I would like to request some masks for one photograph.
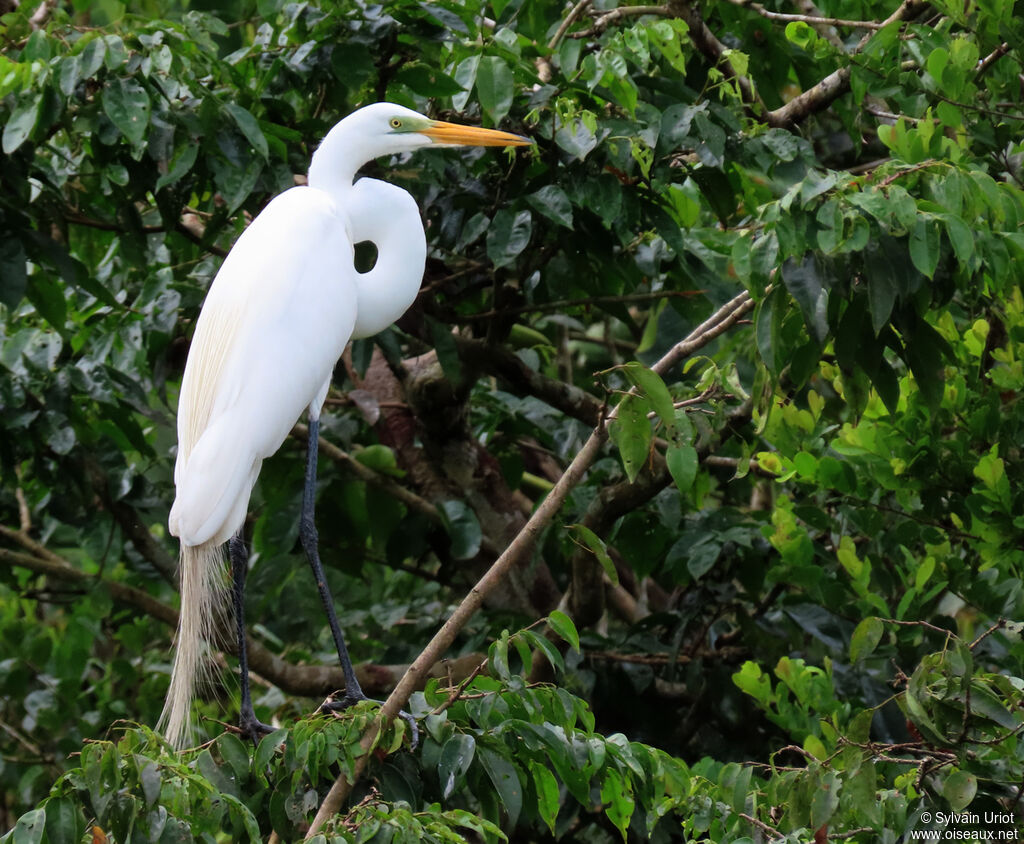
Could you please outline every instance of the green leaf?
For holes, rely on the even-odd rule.
[[[578,534],[580,538],[596,557],[601,564],[612,583],[618,584],[618,574],[604,542],[592,530],[581,524],[568,525],[568,529]]]
[[[546,185],[539,190],[526,196],[527,201],[537,210],[547,218],[567,228],[573,228],[573,217],[571,203],[564,190],[556,185]]]
[[[437,770],[442,789],[442,797],[447,798],[454,792],[459,779],[465,775],[473,761],[475,755],[476,745],[475,739],[470,735],[461,733],[455,733],[446,740],[442,748],[437,765]]]
[[[44,809],[36,809],[26,813],[19,818],[12,831],[11,844],[40,844],[43,839],[46,821],[46,813]]]
[[[452,334],[450,326],[428,316],[427,320],[438,361],[446,378],[454,384],[458,384],[462,378],[462,367],[455,338]]]
[[[17,237],[8,237],[0,242],[0,303],[12,309],[21,301],[25,294],[27,286],[27,278],[26,255],[23,243]]]
[[[869,248],[865,250],[868,296],[872,326],[876,337],[888,322],[896,302],[898,293],[897,282],[892,274],[901,268],[893,266],[885,250]]]
[[[67,320],[67,305],[64,289],[51,275],[39,273],[33,276],[27,292],[28,298],[42,317],[55,328],[59,331],[64,331]]]
[[[945,387],[943,372],[944,357],[952,356],[947,342],[928,322],[918,317],[909,325],[901,326],[905,347],[907,361],[925,403],[932,409],[937,408],[941,402]]]
[[[39,117],[43,100],[42,95],[34,92],[21,101],[11,114],[4,127],[2,135],[2,149],[4,153],[9,155],[17,150],[28,138],[35,127]]]
[[[238,782],[242,783],[248,778],[250,767],[250,757],[248,751],[239,738],[230,733],[225,733],[218,738],[216,743],[221,756],[230,768],[232,773]]]
[[[554,632],[571,646],[575,651],[580,652],[579,635],[571,618],[565,613],[557,609],[550,612],[547,621],[548,625]],[[600,543],[602,548],[604,543]],[[607,555],[607,551],[603,552]]]
[[[224,106],[242,133],[259,155],[264,159],[268,159],[269,151],[267,141],[256,119],[247,109],[233,102],[227,102]]]
[[[534,761],[530,761],[529,768],[537,796],[537,808],[541,818],[553,834],[559,809],[559,790],[556,778],[546,766]]]
[[[529,244],[532,231],[532,214],[526,210],[516,213],[509,209],[501,209],[495,215],[488,230],[486,241],[486,252],[496,268],[507,266],[513,263],[515,259]]]
[[[932,279],[938,264],[941,248],[941,241],[938,221],[923,216],[918,218],[910,235],[909,242],[910,255],[915,267],[928,278]]]
[[[814,785],[811,801],[811,829],[817,829],[827,824],[839,806],[839,794],[842,783],[837,773],[830,771],[821,773],[820,777]]]
[[[652,435],[650,423],[647,418],[648,403],[635,394],[627,394],[617,406],[617,414],[611,426],[611,435],[619,450],[625,471],[630,482],[634,481],[648,458]]]
[[[141,143],[148,130],[151,104],[147,92],[138,84],[130,80],[118,77],[107,82],[102,94],[102,102],[105,113],[133,146]]]
[[[480,524],[474,512],[465,502],[457,500],[448,500],[440,503],[439,507],[445,527],[451,540],[450,552],[453,558],[457,560],[469,559],[475,557],[479,551],[482,540],[482,532]]]
[[[942,794],[949,803],[954,812],[961,812],[972,802],[977,792],[978,784],[977,778],[974,774],[961,770],[957,770],[950,773],[942,785]]]
[[[497,56],[482,56],[476,69],[475,85],[481,106],[495,126],[508,114],[515,90],[513,74],[505,60]]]
[[[514,828],[521,812],[523,795],[518,769],[512,762],[488,748],[482,746],[479,751],[479,758],[500,799],[501,805],[507,814],[509,828]]]
[[[696,478],[699,461],[698,454],[695,448],[690,445],[677,446],[673,444],[666,449],[665,458],[668,469],[680,492],[685,495],[690,491]]]
[[[175,152],[167,172],[163,174],[157,179],[154,190],[158,192],[165,187],[175,184],[192,169],[197,159],[199,147],[197,143],[186,143]]]
[[[262,738],[257,746],[252,759],[251,767],[254,772],[262,772],[276,755],[278,749],[288,736],[288,730],[281,728]]]
[[[870,617],[862,620],[856,627],[851,637],[850,650],[851,660],[855,661],[868,656],[874,651],[880,641],[884,631],[884,624],[878,617]]]
[[[141,785],[147,808],[152,808],[159,798],[162,785],[162,779],[159,768],[156,763],[141,756],[136,756],[139,780]]]
[[[606,770],[600,793],[602,802],[605,806],[605,812],[610,821],[618,828],[625,842],[628,827],[635,808],[635,801],[630,784],[616,769],[610,768]]]
[[[623,365],[622,369],[631,382],[641,391],[665,426],[668,431],[674,431],[675,425],[675,410],[672,397],[662,378],[655,372],[638,362],[634,361]]]
[[[402,478],[406,473],[398,467],[397,458],[394,451],[388,446],[379,443],[369,445],[354,451],[354,457],[361,463],[379,473]]]
[[[758,306],[755,316],[755,328],[758,350],[764,363],[773,374],[778,375],[788,362],[785,357],[781,344],[782,328],[785,316],[786,297],[783,288],[776,286]]]
[[[427,97],[448,97],[464,93],[465,89],[462,84],[438,69],[427,64],[417,62],[403,66],[394,77],[394,81],[406,85],[417,94]]]
[[[967,264],[974,255],[975,247],[975,234],[967,224],[959,217],[952,215],[943,215],[943,221],[946,227],[947,234],[952,245],[958,261],[962,264]]]
[[[49,844],[78,844],[85,831],[85,819],[79,807],[70,799],[62,797],[47,799],[45,806],[46,818],[45,823],[46,839]]]
[[[799,263],[792,258],[786,260],[782,268],[782,274],[785,285],[799,306],[804,316],[805,322],[816,342],[823,343],[828,334],[827,309],[828,298],[818,266],[812,255],[808,253]]]
[[[456,83],[464,90],[452,96],[452,105],[456,110],[461,111],[466,107],[472,90],[475,84],[481,56],[477,53],[461,61],[456,69],[454,77]]]

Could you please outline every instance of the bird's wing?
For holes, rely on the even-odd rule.
[[[317,398],[350,336],[355,318],[354,272],[351,241],[329,198],[313,188],[295,188],[275,198],[241,235],[215,278],[197,323],[179,396],[177,460],[175,470],[176,498],[171,515],[171,530],[188,544],[226,540],[243,522],[251,489],[263,459],[276,451],[304,409]]]

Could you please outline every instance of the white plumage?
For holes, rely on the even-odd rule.
[[[334,126],[312,158],[307,186],[292,188],[273,199],[241,235],[213,281],[196,326],[181,386],[178,413],[178,450],[174,474],[176,497],[169,516],[170,532],[180,539],[181,612],[171,684],[161,721],[167,740],[179,746],[188,738],[188,718],[196,675],[204,666],[203,654],[227,603],[221,546],[242,530],[251,493],[264,459],[277,451],[305,409],[315,424],[327,394],[333,369],[349,338],[375,335],[399,317],[414,301],[421,282],[426,252],[425,236],[414,199],[400,188],[374,179],[355,179],[357,169],[372,158],[433,145],[521,145],[530,142],[520,136],[434,121],[400,106],[382,102],[359,110]],[[375,243],[378,255],[373,269],[361,275],[354,268],[354,245],[366,239]],[[243,717],[249,688],[243,681]]]

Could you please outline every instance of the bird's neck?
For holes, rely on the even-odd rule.
[[[402,315],[415,300],[421,286],[426,256],[426,240],[418,208],[412,196],[397,186],[376,179],[362,178],[345,192],[339,210],[347,216],[348,227],[354,243],[369,241],[375,245],[377,252],[376,262],[369,272],[356,274],[357,294],[356,321],[352,338],[373,336],[387,327]]]
[[[356,273],[357,297],[356,320],[353,337],[369,337],[381,331],[401,316],[416,298],[422,280],[426,254],[425,236],[417,205],[409,194],[396,186],[378,180],[366,178],[355,180],[357,170],[382,152],[371,144],[366,133],[351,128],[347,118],[331,130],[312,157],[307,182],[310,187],[329,194],[354,243],[370,240],[377,248],[377,258],[374,266],[368,273]]]
[[[325,135],[320,144],[311,157],[307,180],[308,185],[324,191],[337,197],[351,189],[358,169],[375,157],[373,150],[368,147],[365,133],[353,130],[348,117],[337,124]]]

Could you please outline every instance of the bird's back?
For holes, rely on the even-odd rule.
[[[353,248],[343,221],[326,193],[300,186],[276,197],[240,236],[214,280],[198,320],[182,382],[178,414],[178,453],[175,469],[176,499],[170,515],[170,530],[188,545],[227,541],[242,525],[251,491],[262,461],[278,449],[297,419],[323,389],[350,336],[355,319]]]

